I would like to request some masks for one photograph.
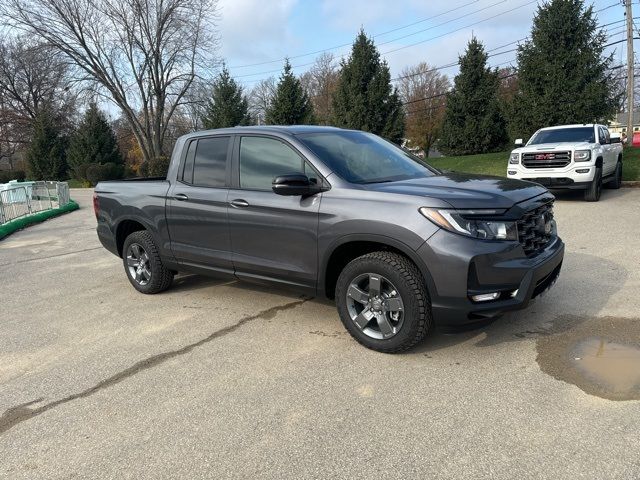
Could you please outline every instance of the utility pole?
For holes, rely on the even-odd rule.
[[[624,0],[625,6],[626,23],[627,29],[627,111],[627,141],[630,145],[633,140],[634,97],[634,62],[633,39],[633,27],[632,4],[632,0]]]

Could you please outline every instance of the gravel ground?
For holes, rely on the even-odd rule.
[[[637,384],[608,384],[604,374],[575,368],[572,346],[584,353],[615,340],[628,350],[639,347],[640,277],[640,189],[605,191],[599,204],[582,203],[579,195],[562,195],[557,201],[556,216],[567,250],[560,279],[553,289],[526,310],[510,314],[481,329],[453,334],[437,333],[412,352],[392,356],[365,350],[346,334],[330,301],[304,299],[288,292],[193,276],[181,276],[171,290],[155,297],[138,294],[127,282],[120,261],[98,245],[89,189],[71,192],[82,209],[21,231],[0,242],[0,479],[110,478],[556,478],[640,478],[640,401],[607,398],[632,398]],[[614,388],[629,388],[629,395],[614,395]]]

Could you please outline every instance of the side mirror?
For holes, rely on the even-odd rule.
[[[613,134],[610,138],[610,143],[614,144],[615,143],[622,143],[621,137],[619,136],[613,136]]]
[[[518,147],[522,147],[524,144],[523,139],[521,138],[519,138],[515,140],[515,146]]]
[[[286,196],[301,196],[312,195],[321,191],[321,188],[313,178],[313,180],[303,174],[288,174],[284,175],[281,175],[275,178],[272,183],[272,189],[276,194]]]

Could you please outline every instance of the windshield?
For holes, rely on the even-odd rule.
[[[329,168],[346,181],[359,184],[387,182],[432,176],[437,172],[414,156],[377,136],[372,134],[358,131],[338,131],[317,133],[301,134],[297,137],[322,160]]]
[[[552,129],[538,131],[531,139],[528,144],[529,145],[569,142],[574,143],[582,142],[595,143],[594,127],[576,127],[574,128]]]

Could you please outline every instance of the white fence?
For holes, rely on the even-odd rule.
[[[60,207],[66,205],[70,202],[69,193],[69,188],[67,182],[51,182],[40,181],[36,182],[28,182],[12,183],[1,185],[0,196],[0,224],[35,213]]]

